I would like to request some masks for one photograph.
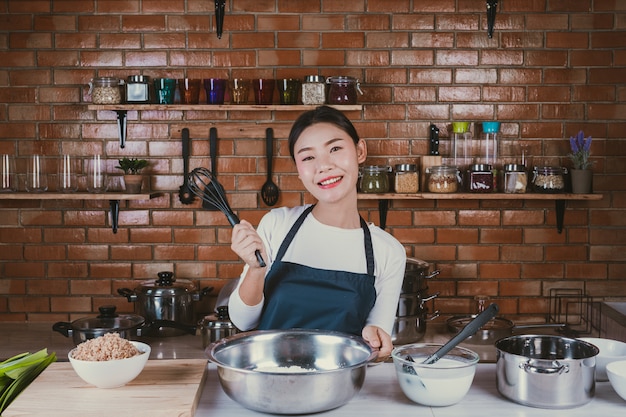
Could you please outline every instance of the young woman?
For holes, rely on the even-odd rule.
[[[262,218],[257,229],[244,220],[233,229],[231,249],[246,263],[237,288],[229,299],[229,312],[231,320],[240,330],[306,328],[340,331],[361,336],[374,348],[379,350],[379,358],[388,357],[392,349],[391,335],[406,262],[406,254],[402,245],[392,236],[378,227],[367,223],[360,216],[357,205],[357,184],[360,164],[366,160],[367,152],[365,141],[360,139],[353,125],[343,113],[330,107],[323,106],[304,113],[295,121],[289,136],[288,144],[301,182],[318,202],[313,205],[273,209]],[[254,250],[260,250],[268,266],[260,268]]]

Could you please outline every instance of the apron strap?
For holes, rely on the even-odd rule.
[[[360,215],[360,221],[364,234],[364,243],[366,256],[367,266],[367,272],[369,276],[374,276],[374,259],[372,242],[371,238],[371,234],[368,226],[364,219]]]

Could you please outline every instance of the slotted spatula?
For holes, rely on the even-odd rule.
[[[263,200],[266,205],[271,206],[275,205],[277,202],[279,197],[280,191],[277,185],[273,182],[272,177],[273,149],[273,128],[266,128],[266,146],[267,168],[267,179],[262,187],[261,194]]]

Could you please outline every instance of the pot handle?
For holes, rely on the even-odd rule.
[[[129,302],[133,302],[137,300],[137,296],[134,292],[127,288],[119,288],[117,291],[119,295],[126,297]]]
[[[200,301],[202,298],[203,297],[208,295],[214,288],[215,287],[204,287],[198,292],[196,292],[192,293],[192,300],[195,301]]]
[[[196,335],[197,331],[197,326],[187,325],[170,320],[152,320],[148,325],[149,328],[153,328],[164,327],[174,328],[182,330],[192,335]]]
[[[52,327],[53,331],[56,331],[60,333],[66,337],[69,337],[72,332],[71,323],[67,322],[55,322]]]
[[[548,375],[558,375],[569,372],[569,365],[565,364],[561,365],[558,361],[552,361],[552,367],[542,367],[531,364],[530,360],[524,363],[520,363],[519,367],[528,373]]]
[[[424,276],[425,279],[430,279],[435,277],[440,274],[440,270],[434,270],[433,272],[429,274]]]

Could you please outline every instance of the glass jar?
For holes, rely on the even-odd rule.
[[[442,165],[440,166],[433,166],[426,169],[428,191],[432,193],[454,193],[458,191],[459,184],[458,171],[457,167],[453,166]]]
[[[149,103],[151,95],[150,94],[150,81],[148,76],[138,75],[134,75],[132,76],[128,76],[126,84],[126,103]]]
[[[327,83],[330,84],[327,100],[328,104],[343,105],[352,105],[357,104],[357,93],[364,94],[360,88],[360,81],[354,78],[347,76],[337,76],[335,77],[331,77],[327,79]]]
[[[494,176],[492,166],[488,164],[475,164],[471,165],[467,175],[467,188],[469,192],[476,193],[489,193],[494,191]]]
[[[419,191],[419,177],[416,164],[395,164],[394,185],[394,189],[396,193],[415,193]]]
[[[562,168],[556,167],[545,166],[543,167],[535,167],[533,174],[533,188],[535,192],[544,193],[560,193],[564,191],[565,187],[564,173]]]
[[[362,171],[359,188],[362,193],[384,193],[389,192],[390,187],[389,180],[389,175],[390,167],[388,166],[369,165],[362,168]]]
[[[122,95],[120,85],[120,79],[113,77],[99,77],[94,79],[89,83],[90,87],[89,93],[91,94],[93,104],[120,104]]]
[[[503,183],[502,185],[504,193],[526,193],[527,186],[528,184],[528,180],[525,166],[518,164],[505,164],[504,168]]]
[[[325,104],[326,100],[326,90],[325,77],[316,75],[312,75],[310,76],[306,76],[303,83],[301,87],[302,91],[302,101],[304,105],[321,105]]]

